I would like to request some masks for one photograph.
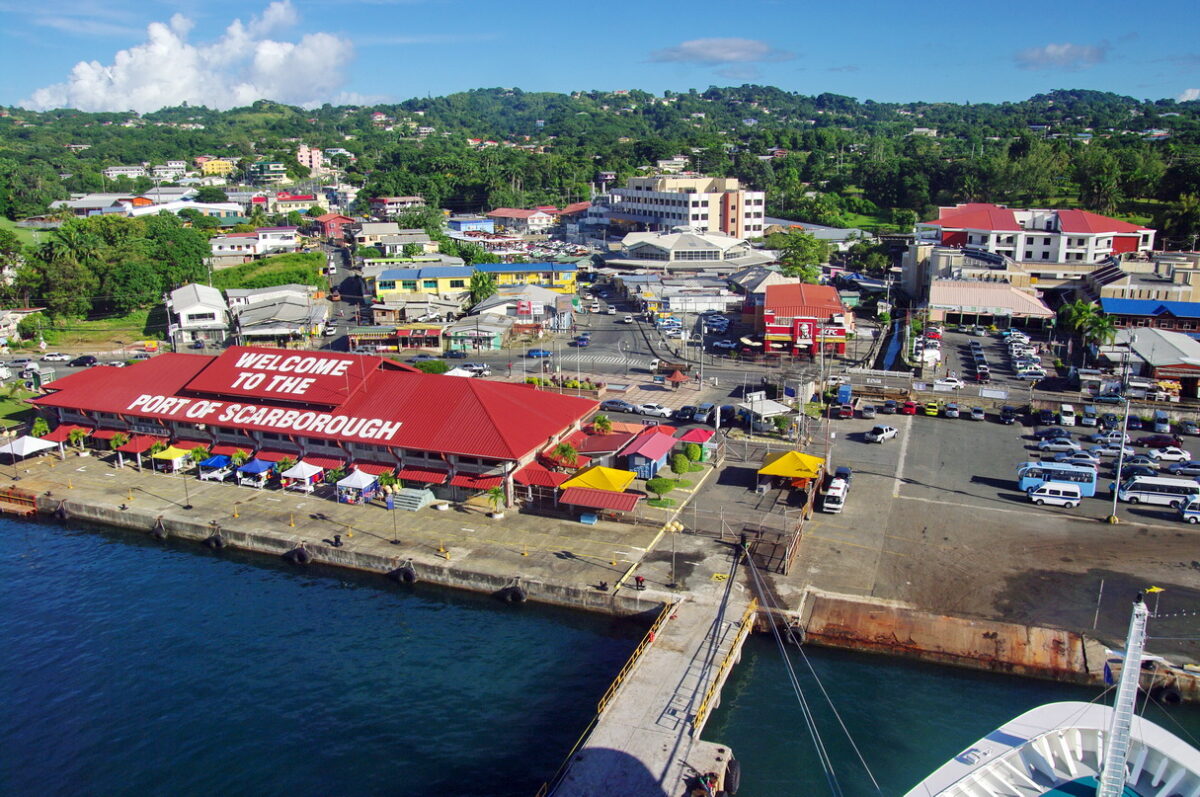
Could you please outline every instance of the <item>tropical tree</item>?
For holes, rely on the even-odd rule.
[[[126,444],[129,440],[129,436],[123,433],[117,433],[110,439],[109,444],[110,450],[115,451]]]
[[[290,469],[296,465],[296,459],[289,457],[284,457],[278,461],[275,468],[277,473],[282,473]]]
[[[484,494],[491,505],[493,512],[498,513],[507,505],[507,495],[504,486],[496,486],[486,490]]]
[[[1089,321],[1084,333],[1087,340],[1094,342],[1098,346],[1104,346],[1112,343],[1116,336],[1118,330],[1114,318],[1108,315],[1097,315]]]
[[[192,461],[198,463],[210,457],[208,450],[202,446],[197,446],[190,450],[189,456]]]
[[[84,441],[88,433],[83,429],[77,428],[70,431],[68,435],[68,442],[76,449],[82,450],[84,446]]]
[[[32,424],[30,434],[35,437],[40,437],[50,432],[50,429],[48,424],[44,417],[36,417]]]
[[[660,500],[677,486],[675,480],[659,477],[646,480],[646,489],[652,493]]]
[[[1095,305],[1082,299],[1078,299],[1066,305],[1060,311],[1060,315],[1066,328],[1075,333],[1082,334],[1097,315],[1097,309]]]
[[[151,456],[164,450],[168,447],[163,441],[157,441],[151,445],[147,452]]]
[[[559,461],[573,466],[578,463],[579,455],[578,450],[571,444],[567,442],[560,442],[552,451],[552,456]]]
[[[490,273],[477,271],[471,276],[468,288],[472,305],[475,305],[495,294],[497,290],[494,278]]]
[[[230,457],[231,464],[235,467],[240,467],[248,461],[249,457],[248,452],[242,449],[236,449]]]
[[[607,415],[599,414],[593,420],[593,426],[600,434],[605,435],[609,434],[612,429],[612,421]]]

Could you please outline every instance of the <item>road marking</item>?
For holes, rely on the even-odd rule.
[[[901,442],[899,454],[899,459],[892,493],[894,498],[898,498],[900,487],[903,482],[903,475],[908,445],[913,424],[911,418],[907,424],[906,424]]]

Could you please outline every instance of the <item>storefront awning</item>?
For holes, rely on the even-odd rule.
[[[453,486],[476,490],[490,489],[502,485],[504,480],[503,477],[495,476],[474,476],[463,474],[459,474],[452,478],[450,484]]]
[[[116,450],[122,453],[141,454],[147,451],[157,443],[165,442],[165,438],[160,436],[148,435],[135,435],[127,442]]]
[[[400,479],[435,484],[442,484],[447,480],[448,473],[440,471],[415,468],[401,468],[397,474]]]
[[[90,435],[93,431],[91,427],[87,427],[70,424],[61,424],[54,429],[41,437],[42,440],[53,443],[60,443],[68,441],[72,433],[76,430],[81,430]]]
[[[610,509],[627,512],[633,510],[641,496],[633,493],[620,493],[603,490],[576,487],[564,490],[560,498],[561,503],[580,507],[598,509]]]

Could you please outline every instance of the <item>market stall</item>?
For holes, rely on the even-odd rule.
[[[201,461],[198,465],[200,480],[224,481],[232,472],[231,461],[230,456],[220,455],[215,455]]]
[[[260,489],[265,488],[269,482],[275,466],[273,462],[257,459],[248,462],[237,469],[237,483],[242,486],[254,487]]]
[[[324,469],[315,465],[302,461],[280,474],[283,488],[308,493],[313,492],[318,484],[323,480]]]
[[[151,455],[152,465],[155,469],[165,473],[174,473],[186,469],[191,460],[191,450],[183,449],[172,445],[163,450]]]
[[[361,504],[371,500],[380,487],[378,477],[355,468],[349,475],[337,482],[337,499],[339,503]]]

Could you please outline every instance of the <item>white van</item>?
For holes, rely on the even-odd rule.
[[[1093,405],[1088,405],[1083,408],[1082,415],[1080,419],[1080,425],[1090,427],[1096,427],[1098,422],[1098,413],[1097,408]]]
[[[829,513],[842,513],[848,490],[848,486],[845,480],[841,479],[834,479],[825,494],[822,506],[822,511]]]
[[[1048,482],[1028,492],[1029,499],[1036,505],[1042,505],[1046,504],[1064,506],[1068,508],[1078,506],[1081,500],[1081,493],[1080,488],[1077,484],[1054,482]]]
[[[1170,423],[1170,418],[1166,411],[1157,409],[1154,413],[1154,433],[1167,434],[1171,432]]]
[[[1060,408],[1059,417],[1060,425],[1065,427],[1076,426],[1076,414],[1073,406],[1069,404],[1062,404]]]
[[[1180,520],[1193,524],[1200,523],[1200,500],[1194,499],[1183,505],[1179,508]]]

